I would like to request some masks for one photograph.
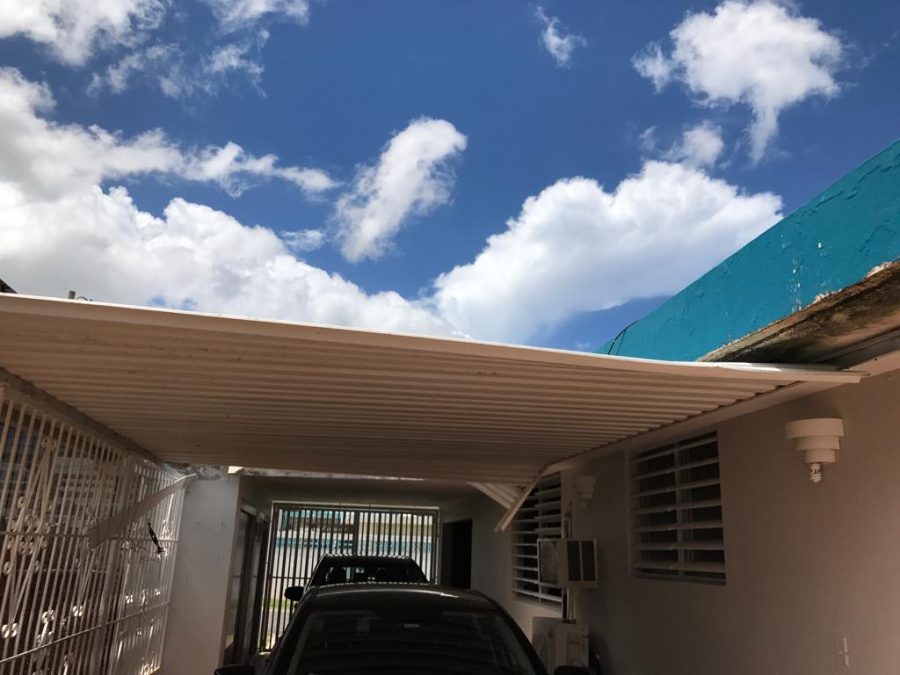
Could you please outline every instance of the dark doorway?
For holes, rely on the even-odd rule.
[[[467,589],[471,587],[472,520],[468,519],[444,524],[442,529],[441,572],[441,580],[442,584],[458,588]]]

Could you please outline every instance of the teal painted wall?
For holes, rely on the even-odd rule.
[[[896,142],[758,237],[613,340],[598,349],[600,353],[674,360],[693,360],[811,304],[821,294],[840,290],[864,278],[873,267],[900,258],[900,141]]]

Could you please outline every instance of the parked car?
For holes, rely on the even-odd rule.
[[[314,570],[309,583],[310,587],[349,583],[369,583],[373,582],[390,583],[427,583],[427,578],[417,563],[411,557],[387,556],[325,555]],[[298,601],[303,594],[304,588],[299,585],[286,588],[283,595],[289,600]]]
[[[534,650],[515,623],[498,604],[481,593],[428,585],[350,584],[344,585],[311,587],[304,595],[283,637],[263,667],[263,675],[370,675],[375,672],[390,675],[548,675]],[[215,675],[255,675],[253,665],[235,665],[218,668]],[[554,675],[587,675],[588,671],[580,668],[557,668]]]

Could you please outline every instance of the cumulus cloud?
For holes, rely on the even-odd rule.
[[[85,63],[96,49],[114,45],[131,45],[140,39],[145,32],[158,26],[169,4],[164,0],[5,0],[0,3],[0,37],[20,35],[46,46],[57,59],[67,64],[78,65]]]
[[[508,221],[505,231],[489,238],[486,246],[472,263],[458,266],[436,279],[434,302],[440,314],[462,332],[493,340],[518,342],[527,341],[544,329],[579,313],[606,309],[637,299],[675,293],[780,219],[781,199],[772,193],[747,195],[722,180],[713,179],[697,168],[671,162],[647,161],[639,173],[622,181],[613,191],[607,191],[594,180],[583,178],[562,179],[526,200],[518,216]]]
[[[367,294],[351,282],[296,259],[273,231],[259,226],[247,226],[220,211],[180,199],[171,200],[160,219],[136,207],[125,188],[116,187],[106,191],[94,186],[53,201],[28,200],[13,186],[0,180],[0,262],[5,278],[14,279],[20,292],[61,296],[71,287],[105,301],[161,305],[238,315],[297,320],[391,331],[450,335],[452,329],[421,302],[410,301],[393,292]]]
[[[64,125],[49,121],[42,116],[54,106],[53,96],[45,85],[26,80],[17,70],[0,68],[0,127],[5,131],[0,136],[0,175],[23,192],[45,198],[57,197],[107,181],[145,174],[161,174],[177,176],[188,180],[214,182],[234,196],[257,180],[278,179],[291,182],[312,196],[334,187],[334,181],[322,170],[278,165],[275,155],[253,156],[234,143],[200,149],[183,149],[157,129],[128,139],[96,126]]]
[[[468,139],[446,120],[422,118],[412,122],[388,142],[376,164],[360,168],[350,189],[338,199],[334,216],[343,255],[351,261],[380,257],[388,247],[392,238],[410,217],[425,214],[449,201],[454,178],[449,162],[465,149]]]
[[[683,162],[692,166],[710,166],[715,164],[724,149],[724,142],[722,136],[722,128],[707,121],[686,130],[682,136],[681,140],[674,145],[665,155],[667,159],[678,162]]]
[[[520,213],[470,262],[441,275],[422,297],[410,300],[394,292],[368,293],[343,277],[301,261],[296,255],[320,246],[326,237],[319,229],[278,234],[270,229],[241,222],[219,210],[178,198],[172,199],[160,216],[141,210],[122,186],[103,187],[115,179],[155,172],[222,184],[230,190],[243,175],[287,178],[273,158],[250,156],[234,144],[193,152],[184,151],[158,131],[126,140],[101,129],[50,123],[38,114],[53,105],[48,88],[25,80],[14,70],[0,72],[0,176],[0,263],[5,279],[22,292],[62,296],[70,287],[98,300],[174,307],[383,330],[527,342],[547,327],[582,312],[604,309],[636,299],[675,292],[779,219],[781,199],[769,193],[747,194],[685,162],[647,161],[638,174],[625,179],[611,192],[587,177],[561,180],[525,201]],[[446,121],[418,120],[409,129],[432,129],[409,144],[391,140],[377,165],[362,170],[363,183],[354,185],[368,218],[383,209],[396,222],[448,199],[447,171],[434,165],[465,148],[465,138]],[[380,229],[370,241],[384,242],[386,229]]]
[[[553,58],[558,67],[566,67],[570,65],[573,53],[577,48],[587,46],[587,41],[583,36],[566,32],[565,28],[557,18],[548,16],[542,7],[538,7],[535,11],[535,15],[542,28],[541,41],[544,47]]]
[[[671,82],[680,82],[705,105],[748,105],[752,112],[753,120],[749,128],[751,160],[759,162],[778,129],[778,117],[784,109],[813,96],[834,97],[841,90],[835,74],[843,64],[845,49],[839,37],[827,31],[818,20],[799,15],[790,4],[767,0],[726,0],[712,11],[688,14],[670,33],[672,48],[668,55],[659,44],[648,45],[632,62],[639,73],[652,81],[658,91]]]
[[[123,186],[103,188],[99,183],[143,173],[160,172],[234,187],[233,181],[245,176],[276,176],[316,190],[328,186],[330,179],[295,167],[278,167],[273,156],[253,157],[234,144],[191,153],[183,151],[158,131],[127,140],[98,128],[53,124],[39,116],[54,104],[48,87],[24,79],[17,71],[5,69],[0,71],[0,168],[0,267],[20,292],[61,296],[71,287],[103,301],[144,304],[413,333],[454,334],[452,327],[432,310],[429,300],[408,300],[393,292],[367,293],[348,280],[299,260],[290,249],[310,249],[323,241],[323,234],[310,230],[281,236],[264,227],[244,224],[221,211],[178,198],[172,199],[160,217],[139,209]]]
[[[234,31],[246,28],[255,24],[265,18],[271,16],[305,25],[309,22],[310,6],[309,0],[204,0],[210,7],[223,29],[227,31]]]

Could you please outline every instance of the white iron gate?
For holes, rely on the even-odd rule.
[[[0,624],[0,675],[147,675],[159,670],[185,480],[126,450],[99,433],[55,411],[7,385],[0,385]]]
[[[408,556],[415,560],[432,583],[437,577],[437,544],[439,522],[437,509],[419,509],[376,507],[353,507],[338,505],[275,503],[272,511],[265,591],[263,599],[260,645],[261,650],[268,650],[286,627],[291,611],[291,604],[283,598],[284,589],[291,586],[307,586],[313,571],[323,556],[329,554],[399,556]]]

